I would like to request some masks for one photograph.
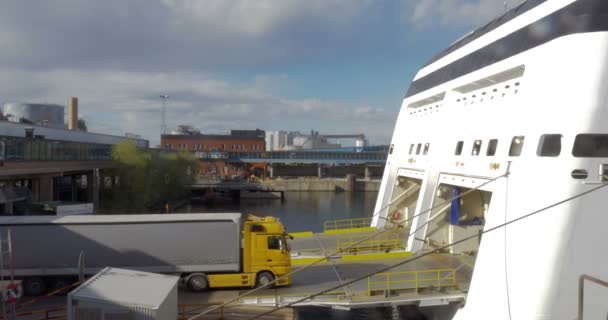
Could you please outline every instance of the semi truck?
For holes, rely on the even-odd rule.
[[[285,286],[291,283],[290,277],[282,277],[289,274],[291,263],[286,230],[279,220],[273,217],[259,217],[237,213],[215,213],[211,214],[172,214],[57,216],[20,216],[0,217],[0,239],[6,240],[10,229],[12,256],[8,264],[5,256],[3,272],[5,277],[12,273],[15,278],[21,279],[24,293],[33,296],[64,287],[76,281],[78,275],[92,275],[107,267],[113,267],[152,272],[179,275],[183,285],[193,291],[202,291],[208,288],[264,286],[279,278],[274,285]]]

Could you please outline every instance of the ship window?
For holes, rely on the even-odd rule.
[[[509,151],[509,156],[516,157],[520,156],[522,151],[523,146],[525,137],[523,136],[514,136],[512,139],[511,145]]]
[[[462,154],[463,146],[464,142],[462,141],[458,141],[456,147],[455,151],[455,155],[460,155]]]
[[[422,145],[420,144],[422,143],[418,143],[416,149],[416,155],[419,155],[421,150]]]
[[[573,156],[578,157],[608,157],[608,134],[580,134],[576,136],[572,152]]]
[[[411,144],[409,150],[409,154],[410,156],[413,152],[414,148],[414,144]]]
[[[392,154],[394,149],[394,144],[392,144],[390,145],[389,154]],[[257,151],[257,145],[254,146]]]
[[[586,179],[588,176],[588,171],[584,169],[576,169],[571,172],[571,176],[575,179]]]
[[[430,143],[425,143],[423,153],[423,155],[427,155],[429,151],[430,145]]]
[[[476,156],[478,156],[480,152],[482,144],[482,140],[475,140],[473,144],[473,146],[471,155]]]
[[[539,143],[537,151],[537,155],[543,157],[557,157],[561,152],[561,141],[562,135],[558,134],[545,134],[540,137]]]
[[[494,156],[496,153],[498,140],[496,139],[490,139],[487,146],[486,155],[489,156]]]

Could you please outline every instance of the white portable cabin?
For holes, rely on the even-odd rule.
[[[102,320],[109,319],[132,320],[154,320],[177,319],[178,313],[177,298],[179,277],[131,270],[112,268],[107,267],[68,294],[68,320]]]

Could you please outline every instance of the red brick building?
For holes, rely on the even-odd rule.
[[[185,150],[195,152],[200,152],[219,151],[230,152],[265,151],[265,135],[264,130],[232,130],[230,135],[220,135],[202,134],[190,135],[186,134],[178,135],[161,135],[161,148],[169,150]]]
[[[265,131],[259,130],[232,130],[230,135],[192,134],[166,135],[161,135],[161,148],[168,150],[181,150],[193,152],[261,152],[265,151]],[[231,177],[246,174],[249,170],[250,165],[241,163],[230,163],[220,160],[215,161],[199,161],[199,174],[202,176],[214,176]]]

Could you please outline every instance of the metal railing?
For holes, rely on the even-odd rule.
[[[608,282],[592,276],[584,274],[579,276],[578,299],[578,311],[577,320],[583,320],[584,310],[584,287],[585,281],[588,281],[604,287],[608,289]]]
[[[357,218],[349,219],[329,220],[324,222],[324,231],[330,231],[347,229],[362,228],[366,228],[371,226],[372,217],[368,218]]]
[[[368,277],[368,286],[367,295],[371,296],[379,292],[386,296],[391,295],[393,291],[404,290],[411,290],[416,292],[420,289],[429,288],[435,288],[439,290],[443,288],[457,288],[456,269],[437,269],[435,270],[419,270],[395,272],[381,273]]]
[[[59,308],[52,308],[40,310],[26,311],[17,312],[16,319],[39,320],[63,320],[67,318],[66,308],[63,307]],[[4,319],[0,314],[0,319],[4,320]],[[11,318],[7,317],[9,319]]]
[[[18,312],[16,315],[16,319],[39,320],[63,320],[67,319],[67,309],[63,306],[58,308],[52,308]],[[178,320],[188,319],[191,316],[197,314],[201,309],[221,304],[218,303],[214,304],[178,304]],[[208,315],[216,319],[223,319],[225,311],[223,307]],[[4,320],[4,319],[0,314],[0,320]]]
[[[376,162],[381,163],[385,162],[387,158],[387,152],[356,152],[332,151],[328,152],[316,151],[290,151],[238,152],[212,151],[207,152],[195,152],[196,157],[203,160],[219,160],[241,162],[265,162],[269,163],[276,162],[298,162],[302,163],[313,162],[328,162],[355,163]]]

